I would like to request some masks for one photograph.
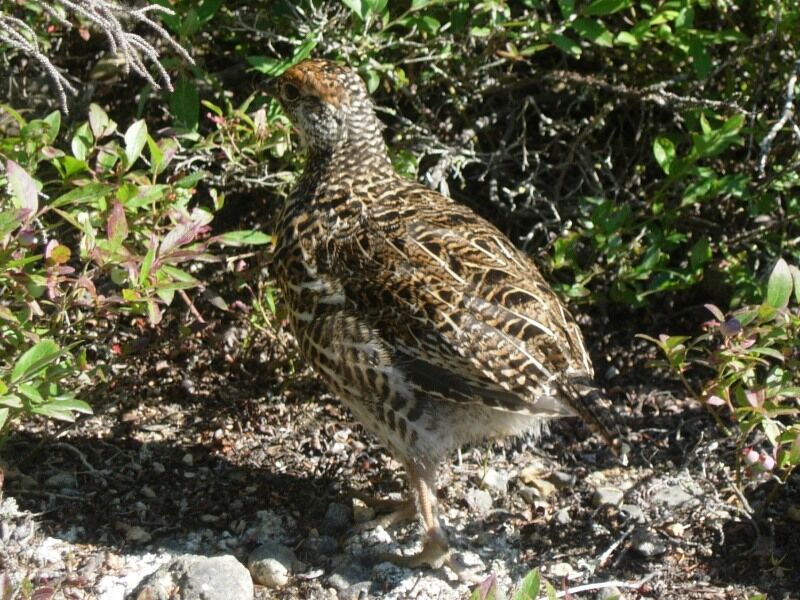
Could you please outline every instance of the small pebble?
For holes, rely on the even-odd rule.
[[[685,527],[680,523],[671,523],[664,526],[664,531],[669,535],[676,538],[682,538],[685,532]]]
[[[638,505],[630,504],[623,504],[620,506],[620,510],[627,515],[628,518],[633,521],[639,523],[645,523],[645,516],[643,511]]]
[[[554,518],[555,522],[561,525],[568,525],[571,521],[571,517],[568,509],[562,508],[555,513]]]
[[[658,537],[649,531],[643,530],[635,533],[632,539],[632,546],[634,551],[646,558],[652,558],[664,554],[667,550],[666,546],[662,543]]]
[[[272,589],[280,589],[288,583],[292,572],[293,566],[297,561],[293,551],[282,544],[275,542],[268,542],[258,547],[249,555],[247,563],[254,582]]]
[[[330,503],[323,518],[320,528],[322,533],[334,536],[344,533],[349,527],[351,522],[352,510],[347,505],[339,503]]]
[[[492,497],[487,491],[479,489],[473,488],[468,490],[465,496],[466,501],[472,511],[479,515],[486,514],[492,507]]]
[[[352,509],[353,519],[354,523],[362,523],[367,522],[375,518],[375,510],[371,507],[367,505],[362,501],[357,499],[352,500],[353,505]]]
[[[507,491],[508,481],[507,475],[501,473],[493,468],[489,468],[484,475],[482,482],[483,487],[504,495]]]
[[[615,506],[620,505],[624,497],[624,492],[618,488],[612,487],[600,487],[595,490],[592,499],[593,506],[597,507],[609,504]]]

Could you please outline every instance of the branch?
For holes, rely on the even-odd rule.
[[[187,51],[169,34],[165,28],[150,16],[154,13],[173,15],[174,11],[163,6],[150,4],[136,8],[120,5],[110,0],[53,0],[70,14],[83,18],[105,35],[110,51],[123,59],[125,75],[133,71],[142,77],[155,89],[173,90],[171,78],[160,62],[160,54],[153,44],[140,35],[129,31],[139,25],[146,25],[164,42],[186,62],[195,64]],[[62,110],[68,115],[67,91],[74,95],[78,92],[39,47],[36,33],[23,21],[0,10],[0,41],[34,59],[44,68],[56,89]],[[67,27],[73,27],[71,23],[62,17],[53,5],[41,0],[34,1],[52,18]],[[156,75],[151,74],[148,64],[155,68]]]
[[[773,125],[760,144],[759,173],[760,178],[764,178],[767,158],[771,150],[772,145],[777,135],[794,113],[794,106],[795,88],[800,70],[800,58],[795,63],[794,69],[787,83],[783,110],[779,119]],[[798,134],[796,125],[794,125],[794,130],[796,135]]]

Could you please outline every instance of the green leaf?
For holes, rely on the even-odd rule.
[[[138,280],[139,287],[147,283],[153,263],[155,259],[158,245],[156,242],[153,241],[141,264]]]
[[[631,4],[631,0],[594,0],[583,10],[583,14],[589,16],[599,16],[612,14],[629,7]]]
[[[28,379],[34,374],[55,361],[61,355],[61,351],[57,343],[50,339],[43,339],[30,348],[20,356],[13,368],[11,375],[11,383],[17,383]]]
[[[273,240],[271,236],[259,231],[247,230],[242,230],[238,231],[231,231],[215,237],[216,241],[230,246],[253,245],[262,245],[270,243]]]
[[[186,189],[195,187],[199,181],[203,179],[208,173],[207,171],[196,171],[184,177],[183,177],[174,183],[175,186]]]
[[[558,3],[561,14],[564,19],[567,19],[573,15],[575,11],[575,0],[558,0]]]
[[[665,173],[669,176],[672,165],[675,159],[675,147],[670,139],[663,137],[657,137],[653,145],[653,150],[656,161]]]
[[[181,127],[190,131],[196,131],[199,122],[200,104],[199,95],[197,90],[193,83],[183,77],[175,86],[169,100],[170,107],[170,111],[175,118],[176,124]]]
[[[96,139],[100,139],[112,133],[116,130],[116,123],[108,117],[107,113],[96,103],[91,103],[89,109],[89,123],[92,131]]]
[[[780,258],[777,262],[770,275],[767,286],[767,296],[766,301],[768,305],[776,309],[781,309],[788,305],[794,285],[793,284],[792,272],[784,259]]]
[[[67,205],[78,205],[90,203],[95,204],[100,200],[105,198],[112,189],[111,185],[93,182],[73,190],[56,198],[50,205],[53,209]]]
[[[629,32],[623,31],[618,33],[615,39],[615,43],[634,47],[638,47],[640,42],[638,38]]]
[[[133,123],[126,131],[124,135],[125,147],[125,154],[127,161],[128,168],[130,168],[140,156],[146,142],[147,134],[147,127],[144,120],[140,119]]]
[[[0,396],[0,406],[11,408],[20,409],[24,407],[22,400],[16,395],[13,394],[9,395]]]
[[[25,169],[15,162],[11,160],[6,160],[6,171],[11,194],[17,207],[26,210],[28,217],[32,217],[38,210],[38,189],[37,182],[29,175]]]
[[[18,385],[18,389],[21,394],[27,398],[32,402],[40,404],[45,401],[37,386],[27,383],[22,383]]]
[[[711,69],[711,59],[706,47],[700,39],[694,37],[689,44],[689,54],[692,59],[692,66],[698,79],[702,80],[707,77]]]
[[[699,239],[692,247],[690,251],[690,265],[693,270],[696,270],[710,261],[712,255],[710,246],[707,238],[704,236]]]
[[[53,111],[42,120],[48,127],[47,136],[50,142],[54,141],[58,135],[61,124],[61,115],[60,111]]]
[[[564,52],[572,56],[577,58],[581,56],[582,50],[578,44],[568,37],[557,33],[549,33],[548,38],[553,44]]]
[[[519,590],[514,596],[514,600],[534,600],[538,598],[541,585],[541,581],[540,574],[538,569],[534,569],[528,573],[521,583]]]
[[[107,236],[112,246],[112,251],[116,251],[127,237],[129,231],[124,208],[120,202],[115,200],[112,205],[111,213],[109,215],[106,227],[107,232]]]
[[[599,20],[584,18],[577,18],[571,25],[572,29],[579,35],[600,46],[609,47],[613,47],[613,38],[611,33]]]
[[[83,123],[77,130],[71,141],[71,149],[74,157],[80,161],[86,161],[88,155],[92,147],[94,140],[88,123]]]
[[[364,20],[366,16],[367,8],[362,0],[341,0],[344,5],[346,6],[362,20]]]

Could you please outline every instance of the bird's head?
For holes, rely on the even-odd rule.
[[[381,134],[382,126],[374,113],[374,107],[364,83],[354,70],[331,61],[322,59],[311,59],[302,62],[284,72],[273,84],[273,92],[287,114],[299,131],[304,143],[309,150],[329,151],[348,144],[366,143],[370,145],[376,142],[383,146]]]

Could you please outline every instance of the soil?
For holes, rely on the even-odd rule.
[[[361,597],[466,598],[475,586],[461,583],[447,570],[401,569],[375,561],[380,551],[409,548],[420,539],[416,524],[380,532],[376,539],[330,523],[331,505],[352,507],[351,489],[384,496],[403,492],[403,471],[324,389],[297,355],[294,343],[277,318],[274,328],[243,312],[216,313],[207,305],[207,324],[199,324],[189,311],[175,313],[154,331],[135,320],[106,344],[115,358],[109,381],[84,393],[96,412],[71,424],[25,422],[6,440],[2,453],[0,569],[14,585],[27,578],[29,597],[44,598],[121,598],[149,571],[174,554],[232,554],[243,561],[263,539],[264,527],[293,550],[300,562],[286,587],[279,590],[256,586],[256,598],[359,598],[346,582],[370,581]],[[442,471],[440,499],[453,546],[486,577],[496,574],[499,596],[510,595],[528,571],[536,567],[555,588],[577,598],[607,597],[615,591],[625,598],[744,599],[760,593],[771,599],[800,598],[798,477],[779,487],[772,481],[742,489],[736,485],[732,444],[721,436],[707,411],[644,365],[653,352],[630,331],[612,328],[608,316],[583,323],[595,351],[598,373],[632,445],[629,465],[623,466],[575,419],[558,420],[539,441],[523,438],[465,449]],[[575,589],[591,583],[589,592]]]

